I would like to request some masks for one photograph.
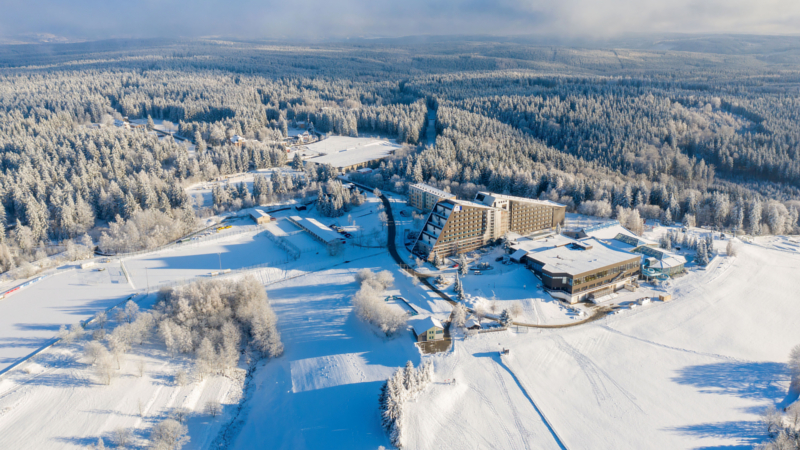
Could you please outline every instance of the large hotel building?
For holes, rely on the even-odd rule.
[[[432,205],[432,210],[413,248],[414,253],[424,256],[431,262],[436,256],[445,257],[474,250],[502,237],[508,232],[525,234],[544,229],[553,228],[564,222],[566,206],[553,202],[483,192],[479,192],[473,202],[458,200],[454,198],[440,199]]]

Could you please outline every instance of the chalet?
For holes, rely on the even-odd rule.
[[[238,135],[235,135],[230,138],[231,145],[232,144],[236,146],[241,146],[243,143],[247,141],[245,138]]]
[[[444,328],[441,322],[437,319],[431,317],[427,317],[422,319],[412,321],[412,327],[418,342],[424,342],[444,339]]]

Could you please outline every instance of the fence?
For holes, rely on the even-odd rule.
[[[295,260],[299,258],[301,253],[302,253],[298,247],[290,242],[283,236],[278,235],[274,233],[271,229],[267,228],[266,231],[265,236],[278,246],[288,253],[291,258]]]

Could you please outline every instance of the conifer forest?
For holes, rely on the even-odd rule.
[[[13,270],[70,246],[99,244],[105,251],[131,251],[159,246],[196,228],[196,216],[202,212],[185,192],[186,185],[251,170],[293,165],[303,175],[256,181],[252,192],[239,185],[214,190],[214,208],[225,209],[263,204],[284,196],[317,196],[327,202],[326,215],[345,215],[352,199],[334,182],[337,170],[288,161],[281,143],[300,122],[321,136],[376,134],[394,139],[405,147],[382,162],[380,173],[360,176],[363,184],[404,194],[409,184],[423,182],[471,200],[478,190],[559,201],[573,211],[604,217],[637,214],[642,218],[758,234],[797,234],[800,205],[800,58],[795,55],[723,54],[662,50],[592,50],[491,42],[384,45],[376,43],[297,45],[204,39],[180,40],[105,41],[39,47],[23,53],[8,45],[0,50],[0,273]],[[174,131],[165,137],[150,133],[153,120],[171,124]],[[138,129],[114,126],[125,119],[149,122]],[[232,145],[231,136],[246,137],[244,145]]]

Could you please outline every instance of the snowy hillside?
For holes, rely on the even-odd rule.
[[[407,449],[503,448],[528,449],[746,448],[765,439],[758,415],[768,405],[787,405],[788,372],[784,363],[790,348],[800,342],[800,313],[797,306],[798,243],[787,237],[766,237],[738,245],[738,257],[725,257],[725,241],[714,242],[720,254],[705,270],[695,268],[666,286],[644,286],[638,292],[620,293],[612,302],[624,305],[647,294],[672,293],[673,301],[624,308],[597,321],[566,328],[518,328],[468,337],[454,329],[454,346],[444,354],[422,355],[407,329],[391,339],[354,316],[351,298],[359,288],[353,275],[362,268],[391,271],[396,281],[388,294],[404,297],[387,304],[408,313],[447,319],[453,306],[400,269],[384,248],[348,245],[342,255],[330,256],[324,246],[285,220],[288,211],[276,214],[277,224],[303,253],[296,261],[244,218],[233,222],[229,231],[106,264],[107,272],[71,268],[0,302],[1,362],[8,365],[53,339],[59,326],[83,320],[134,293],[211,277],[212,272],[231,268],[228,280],[249,273],[265,286],[284,344],[283,356],[258,361],[249,381],[244,378],[245,361],[235,376],[217,376],[183,385],[177,382],[178,371],[191,369],[191,355],[169,356],[162,345],[151,344],[132,349],[109,387],[99,383],[90,362],[80,355],[89,339],[57,345],[0,378],[0,448],[84,448],[101,438],[111,444],[114,431],[120,427],[133,430],[133,448],[145,448],[153,425],[185,407],[190,440],[185,449],[223,448],[340,449],[391,447],[379,420],[378,397],[382,383],[407,362],[434,361],[434,381],[405,407],[403,440]],[[569,308],[549,297],[529,271],[518,265],[499,262],[500,247],[470,257],[494,265],[494,269],[462,277],[467,305],[489,311],[521,306],[519,321],[535,325],[567,325],[580,321],[581,306]],[[370,194],[367,203],[352,212],[358,228],[380,228],[378,200]],[[456,268],[448,267],[440,272],[448,282],[439,288],[451,295]],[[209,400],[222,403],[221,415],[212,418],[204,408]],[[153,295],[136,297],[144,310],[153,304]],[[320,218],[314,210],[301,213],[328,223],[344,220]],[[391,199],[395,212],[405,208],[401,197]],[[410,219],[396,216],[399,228],[410,227]],[[573,215],[572,223],[593,223],[591,219]],[[665,232],[657,228],[649,237]]]
[[[411,407],[407,448],[464,448],[468,446],[502,448],[558,448],[557,436],[566,448],[746,448],[765,439],[759,413],[769,405],[787,405],[793,398],[787,396],[789,381],[785,363],[790,349],[800,341],[800,311],[797,307],[797,272],[799,260],[796,254],[763,248],[760,244],[770,237],[742,246],[736,259],[718,258],[707,270],[689,274],[675,282],[672,302],[659,302],[575,328],[485,334],[456,343],[453,353],[435,359],[438,379],[455,378],[455,385],[438,385]],[[499,357],[499,348],[511,348],[510,356]],[[555,433],[540,427],[545,416]]]

